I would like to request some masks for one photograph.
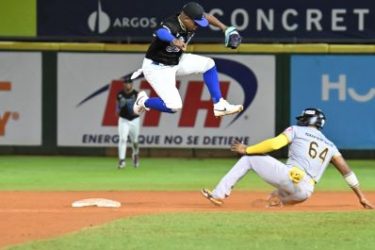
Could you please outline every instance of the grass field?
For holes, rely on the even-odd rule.
[[[83,230],[79,233],[72,234],[52,240],[38,242],[13,248],[19,250],[41,250],[90,249],[94,250],[113,249],[159,249],[172,250],[177,249],[181,250],[194,249],[277,249],[284,250],[297,249],[374,249],[375,245],[373,239],[375,218],[371,212],[342,213],[238,213],[166,214],[155,216],[133,217],[95,228]]]
[[[33,242],[12,247],[10,249],[157,249],[306,249],[375,249],[374,233],[375,229],[375,212],[363,210],[359,212],[315,212],[311,213],[293,212],[239,212],[191,213],[174,213],[129,217],[101,226],[84,229],[78,232],[59,237],[55,239]],[[125,170],[116,170],[116,159],[107,157],[28,157],[0,156],[0,190],[26,190],[58,191],[67,190],[167,190],[198,190],[203,187],[213,187],[217,182],[231,167],[237,159],[163,159],[143,158],[141,164],[141,168],[133,169],[130,162]],[[361,182],[362,190],[375,191],[375,161],[348,161]],[[349,190],[341,177],[333,167],[329,167],[321,181],[317,186],[317,192],[330,191],[345,191]],[[269,186],[261,181],[255,174],[250,173],[237,185],[236,190],[272,190]]]
[[[203,187],[213,187],[232,166],[237,159],[199,159],[143,158],[139,169],[134,169],[129,161],[127,167],[122,170],[117,170],[117,159],[107,157],[71,157],[7,156],[0,156],[0,190],[102,190],[198,190]],[[363,190],[375,190],[375,161],[355,160],[349,161],[350,165],[360,179]],[[348,190],[347,186],[335,168],[330,166],[325,173],[321,181],[317,186],[317,190],[330,191],[339,191]],[[250,173],[237,185],[236,190],[271,190],[270,186],[262,181],[254,173]]]

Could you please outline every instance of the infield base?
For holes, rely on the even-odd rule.
[[[88,207],[93,206],[100,207],[113,208],[117,208],[121,207],[121,203],[117,201],[108,199],[100,198],[87,198],[89,199],[84,199],[75,201],[72,203],[72,207],[75,208]]]

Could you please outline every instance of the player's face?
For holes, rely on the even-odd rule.
[[[189,18],[187,18],[185,23],[184,23],[186,28],[187,28],[188,31],[195,31],[198,27],[196,23],[194,22],[195,21]]]
[[[195,31],[198,27],[196,23],[195,23],[193,19],[190,18],[182,12],[180,16],[184,26],[185,26],[188,31]]]
[[[126,92],[130,92],[132,89],[132,84],[128,83],[124,83],[123,85],[125,93]]]

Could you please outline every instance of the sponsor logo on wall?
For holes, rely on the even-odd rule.
[[[0,145],[41,145],[41,57],[40,53],[12,52],[0,52],[0,141]]]
[[[255,57],[263,59],[259,61],[260,66],[249,67],[246,62],[251,61],[255,66],[255,60],[251,57],[231,57],[227,56],[213,57],[219,69],[222,93],[225,98],[235,103],[240,103],[244,105],[244,111],[239,114],[216,119],[213,114],[213,105],[201,75],[195,76],[182,77],[176,83],[183,101],[183,107],[181,111],[173,115],[150,110],[141,116],[141,129],[140,142],[143,146],[156,147],[201,147],[224,148],[228,147],[233,139],[238,138],[246,143],[268,136],[272,136],[274,132],[274,85],[274,56]],[[68,110],[59,110],[59,121],[60,127],[58,144],[63,145],[112,146],[118,143],[116,107],[116,95],[122,88],[122,81],[114,79],[102,84],[94,83],[87,86],[91,88],[82,88],[75,102],[76,106]],[[67,123],[75,120],[66,116],[70,113],[78,118],[77,114],[86,112],[91,113],[90,107],[96,110],[95,117],[85,116],[92,129],[84,129],[71,140],[67,136],[64,128],[75,127]],[[83,61],[89,60],[84,54],[79,58],[72,55],[65,54],[59,57],[61,61],[59,88],[66,86],[69,76],[62,72],[68,72],[68,68],[64,69],[64,65],[72,65],[72,61]],[[145,90],[149,96],[157,96],[146,79],[139,79],[134,83],[134,87],[139,90]],[[132,64],[127,67],[133,70],[122,71],[120,66],[118,74],[106,72],[105,75],[111,75],[108,79],[113,79],[113,75],[118,75],[117,79],[136,69],[140,64]],[[101,59],[105,61],[118,61],[119,56],[97,55],[96,61],[100,63]],[[136,61],[132,55],[121,55],[128,62]],[[257,118],[264,121],[266,125],[251,123]],[[259,97],[262,93],[269,98],[267,103]],[[260,87],[260,80],[265,80],[267,87]],[[253,127],[259,127],[258,133],[248,130]],[[81,82],[86,82],[86,74],[81,74],[82,78]],[[261,111],[255,108],[260,105],[265,113],[261,115]],[[263,73],[273,70],[269,78]],[[81,72],[88,72],[88,69],[77,69]],[[143,55],[138,55],[138,60],[142,61]],[[81,85],[76,81],[75,86]]]
[[[300,112],[303,108],[312,106],[321,108],[327,114],[327,123],[324,128],[324,132],[335,142],[339,148],[348,149],[375,149],[375,73],[372,66],[375,62],[375,56],[292,56],[292,62],[291,111],[293,117]],[[291,121],[294,122],[292,117]]]
[[[106,32],[111,28],[114,29],[137,28],[155,28],[157,25],[157,21],[156,17],[129,17],[123,16],[111,17],[102,9],[102,5],[100,0],[98,0],[98,4],[97,9],[89,15],[88,20],[88,25],[90,30],[94,33],[102,34]]]
[[[364,0],[352,2],[348,1],[343,6],[341,1],[331,1],[317,0],[305,5],[301,5],[299,0],[288,0],[276,5],[270,0],[238,1],[209,1],[202,3],[207,13],[214,15],[226,24],[236,26],[243,36],[253,39],[281,39],[286,41],[307,40],[317,41],[338,40],[351,42],[371,39],[375,39],[375,28],[371,25],[375,22],[374,1]],[[38,35],[47,36],[65,35],[70,36],[89,36],[100,37],[112,40],[127,39],[134,41],[150,39],[152,33],[163,19],[180,11],[183,4],[170,0],[164,0],[162,5],[157,1],[149,1],[141,0],[130,3],[120,0],[105,1],[101,0],[89,0],[82,4],[73,1],[53,0],[38,0]],[[208,28],[199,30],[199,39],[210,39],[214,38],[221,42],[223,36],[222,32],[211,24]],[[69,14],[69,19],[65,18]]]
[[[375,98],[375,87],[370,86],[366,91],[366,89],[362,92],[355,90],[355,86],[351,87],[348,87],[348,74],[339,74],[337,81],[332,82],[329,74],[322,74],[322,101],[329,102],[331,98],[336,98],[336,100],[344,102],[348,100],[351,100],[355,102],[361,102],[365,103],[373,101]],[[375,86],[375,82],[373,85]],[[332,96],[335,95],[335,97]],[[336,91],[336,96],[335,94]]]
[[[0,111],[0,137],[4,137],[6,134],[6,129],[9,123],[13,121],[14,122],[16,122],[19,118],[19,112],[15,111],[7,110],[4,110]],[[12,83],[7,81],[0,81],[0,92],[2,91],[6,92],[10,92],[11,90]]]

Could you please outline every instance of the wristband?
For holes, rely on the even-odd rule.
[[[347,174],[344,177],[344,178],[348,185],[352,188],[357,187],[359,186],[359,182],[355,174],[353,173],[355,172],[351,172]]]

